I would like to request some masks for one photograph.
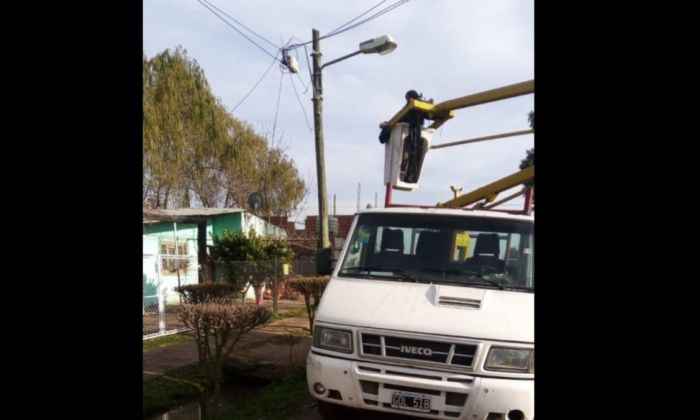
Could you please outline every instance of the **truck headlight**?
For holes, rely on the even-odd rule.
[[[491,347],[488,354],[485,365],[485,370],[506,371],[528,373],[534,373],[534,350],[530,349],[495,347]]]
[[[314,346],[321,348],[347,353],[352,353],[352,333],[349,331],[316,326],[314,329]]]

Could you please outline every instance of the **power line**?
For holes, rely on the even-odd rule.
[[[203,0],[210,5],[229,18],[247,30],[251,33],[272,46],[276,49],[280,48],[279,47],[260,35],[255,32],[222,10],[207,0]]]
[[[274,56],[257,43],[242,32],[234,26],[230,24],[230,23],[201,0],[198,0],[201,4],[222,20],[225,23],[237,32],[256,46],[260,49],[266,54],[273,58],[277,61],[279,61],[276,56]],[[278,48],[277,46],[274,47]]]
[[[365,19],[343,29],[343,27],[366,14],[386,1],[384,0],[360,15],[337,28],[327,34],[320,37],[320,40],[328,38],[339,34],[355,28],[365,23],[377,18],[386,13],[408,2],[410,0],[400,0],[388,6]],[[291,49],[296,48],[310,44],[313,41],[307,41],[296,44],[292,44],[287,48]]]
[[[389,0],[383,0],[378,3],[369,9],[358,16],[340,26],[329,32],[327,36],[331,36],[332,34],[360,18],[374,9]]]
[[[380,16],[387,13],[392,10],[408,2],[410,0],[400,0],[385,8],[365,19],[343,29],[326,35],[320,38],[322,39],[337,35],[339,34],[355,28]]]
[[[280,72],[280,82],[278,90],[278,95],[276,105],[274,118],[273,122],[272,141],[273,143],[275,140],[275,134],[277,121],[279,106],[281,94],[282,84],[283,80],[284,72]]]
[[[309,53],[308,55],[308,51],[306,45],[304,45],[305,53],[305,55],[304,56],[307,64],[308,72],[309,70],[310,83],[313,78],[313,74],[310,63],[308,59]]]
[[[248,98],[261,82],[269,72],[273,66],[277,61],[279,61],[275,55],[274,59],[268,68],[264,73],[260,79],[259,79],[248,93],[232,108],[230,112],[232,112],[236,109]]]
[[[304,88],[304,92],[301,92],[304,94],[308,92],[308,89],[311,84],[312,80],[312,76],[311,69],[308,59],[305,55],[304,57],[306,62],[309,69],[309,75],[310,79],[308,83],[305,83],[301,76],[299,72],[296,72],[297,77]],[[297,38],[292,36],[288,42],[284,44],[283,51],[288,51],[289,49],[288,45],[290,44],[292,40]],[[294,52],[299,63],[299,55],[297,50],[295,47]],[[305,49],[306,52],[306,46]]]
[[[310,61],[308,60],[309,54],[306,45],[312,42],[310,41],[308,42],[303,42],[300,44],[296,44],[290,45],[285,48],[290,49],[294,49],[296,52],[296,48],[303,46],[305,51],[304,55],[305,61],[306,61],[310,79],[309,84],[310,84],[313,78],[312,70]],[[293,36],[290,40],[295,39],[301,42],[301,40]]]
[[[311,132],[312,128],[307,117],[305,109],[298,93],[295,86],[294,81],[290,72],[290,77],[293,88],[298,102],[302,110],[307,126]]]
[[[301,84],[304,88],[304,90],[302,93],[302,94],[306,94],[311,83],[311,81],[308,82],[310,83],[305,83],[299,74],[300,73],[296,73],[297,77],[298,77]],[[291,73],[290,74],[291,76]]]

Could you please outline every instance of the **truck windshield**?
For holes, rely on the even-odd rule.
[[[466,286],[534,292],[534,245],[533,224],[527,221],[482,217],[459,217],[443,215],[377,213],[360,214],[339,272],[339,277],[368,278],[401,281],[450,284]]]

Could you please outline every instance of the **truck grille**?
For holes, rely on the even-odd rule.
[[[441,374],[436,372],[432,375],[419,374],[416,369],[406,369],[399,367],[386,368],[372,367],[360,362],[357,366],[357,372],[362,393],[362,401],[367,408],[378,406],[395,413],[406,414],[405,410],[393,407],[390,402],[394,392],[409,392],[429,395],[432,401],[432,411],[423,413],[443,417],[459,417],[463,412],[468,410],[469,399],[479,387],[477,378],[461,374],[449,373]],[[460,383],[461,387],[446,383]]]
[[[472,367],[477,347],[471,344],[460,344],[442,341],[417,339],[397,336],[376,334],[361,332],[360,337],[362,355],[373,357],[403,359],[427,362],[429,363],[449,365],[464,367]]]

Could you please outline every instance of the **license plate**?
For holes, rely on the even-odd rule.
[[[431,401],[430,397],[422,394],[406,392],[393,392],[391,405],[393,408],[397,408],[415,411],[426,412],[430,412]]]

